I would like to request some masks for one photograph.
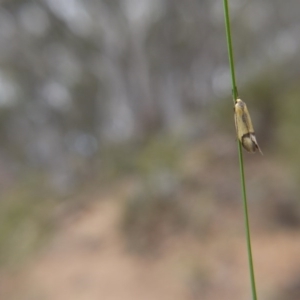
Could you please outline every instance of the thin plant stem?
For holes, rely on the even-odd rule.
[[[254,270],[252,254],[251,245],[251,241],[248,211],[247,199],[246,188],[244,170],[243,158],[242,147],[240,142],[238,139],[238,145],[239,161],[241,182],[242,196],[243,200],[244,212],[245,225],[246,233],[247,247],[249,267],[252,293],[252,299],[257,300],[257,299]],[[228,2],[227,0],[223,0],[224,6],[224,12],[226,33],[228,53],[231,74],[232,84],[232,89],[233,99],[234,105],[238,96],[238,92],[236,84],[235,72],[234,63],[231,34],[229,13]]]

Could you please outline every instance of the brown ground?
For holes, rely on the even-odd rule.
[[[215,232],[212,236],[197,239],[187,232],[171,237],[164,242],[162,250],[157,254],[152,256],[138,255],[128,252],[119,229],[121,206],[119,202],[113,200],[118,195],[103,195],[88,203],[86,208],[69,216],[63,222],[47,248],[19,271],[9,277],[3,275],[0,295],[2,299],[11,300],[111,300],[166,300],[201,299],[205,300],[250,299],[249,275],[247,271],[247,263],[245,241],[243,230],[236,229],[236,224],[232,223],[232,227],[228,232],[228,225],[225,232]],[[293,274],[300,270],[300,243],[299,232],[274,231],[273,233],[253,233],[253,250],[259,299],[274,299],[274,294]],[[117,194],[127,193],[121,187]]]

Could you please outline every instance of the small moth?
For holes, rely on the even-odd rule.
[[[249,152],[253,153],[257,151],[258,149],[261,154],[263,154],[257,142],[250,115],[247,108],[246,104],[241,99],[237,99],[234,108],[235,125],[237,133],[237,136],[241,143],[244,148]]]

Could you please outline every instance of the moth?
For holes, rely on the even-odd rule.
[[[246,104],[241,99],[237,99],[234,108],[234,113],[236,132],[237,130],[237,136],[242,145],[248,152],[254,153],[258,150],[263,156],[263,154],[257,142],[250,115],[247,108]]]

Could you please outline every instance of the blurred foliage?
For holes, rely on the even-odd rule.
[[[292,163],[299,160],[298,151],[300,144],[299,140],[297,137],[300,123],[298,113],[299,115],[300,107],[299,100],[300,94],[300,90],[298,86],[289,91],[281,100],[280,114],[278,116],[281,125],[279,133],[281,149],[285,154],[284,156]]]
[[[33,253],[43,242],[49,235],[53,228],[53,222],[52,224],[54,202],[51,194],[45,186],[44,182],[40,176],[35,174],[27,174],[27,178],[13,187],[8,189],[1,194],[0,211],[0,265],[14,267],[23,262],[23,260]]]
[[[145,157],[153,154],[139,152],[140,144],[161,132],[185,138],[195,138],[222,133],[227,130],[233,133],[232,110],[222,8],[217,1],[126,0],[122,1],[69,1],[65,0],[23,1],[1,1],[0,10],[0,161],[10,162],[2,165],[6,172],[16,175],[24,165],[47,173],[51,187],[62,193],[70,192],[87,177],[89,170],[96,166],[108,166],[107,171],[117,174],[120,169],[135,169],[147,173],[155,164],[147,165]],[[297,84],[300,72],[295,62],[298,58],[297,29],[298,16],[293,15],[300,5],[295,1],[286,6],[279,2],[254,0],[235,5],[232,11],[238,82],[242,98],[248,103],[255,126],[260,144],[273,152],[277,152],[277,146],[293,129],[281,127],[282,99],[289,98],[291,87]],[[158,164],[169,169],[174,151],[154,144],[148,148],[148,152],[162,151]],[[124,145],[124,153],[117,154],[118,149]],[[59,185],[56,178],[65,178]]]
[[[173,182],[160,182],[160,188],[156,185],[150,185],[145,187],[135,195],[126,201],[123,219],[122,221],[121,228],[127,239],[128,248],[132,251],[136,252],[149,253],[157,251],[162,244],[162,241],[166,238],[182,229],[187,224],[187,217],[182,206],[181,200],[176,192],[176,190],[171,187],[166,187],[166,185],[173,185]],[[158,181],[172,181],[172,178],[163,178],[161,174],[157,174],[158,178],[155,179]]]
[[[182,144],[177,138],[164,134],[156,135],[138,142],[118,144],[105,147],[101,150],[100,172],[102,176],[112,180],[125,175],[137,175],[146,178],[159,171],[167,170],[174,172],[178,171],[182,148]]]
[[[215,188],[216,181],[209,181],[209,177],[214,177],[215,168],[209,169],[216,158],[213,153],[208,156],[209,150],[205,148],[207,141],[198,148],[196,145],[191,146],[169,138],[158,136],[143,144],[136,158],[135,172],[128,172],[135,175],[136,187],[130,196],[125,199],[120,227],[125,237],[129,249],[135,252],[154,253],[164,245],[166,239],[183,231],[192,233],[200,238],[205,237],[212,229],[217,220],[214,215],[217,211],[216,206],[218,202],[213,195],[218,193],[219,187]],[[207,172],[212,172],[208,177]]]
[[[180,156],[182,144],[174,138],[170,136],[166,136],[162,135],[162,136],[154,138],[149,140],[140,152],[137,158],[137,167],[140,172],[146,174],[157,172],[157,170],[163,170],[165,169],[174,172],[178,171],[178,167]]]

